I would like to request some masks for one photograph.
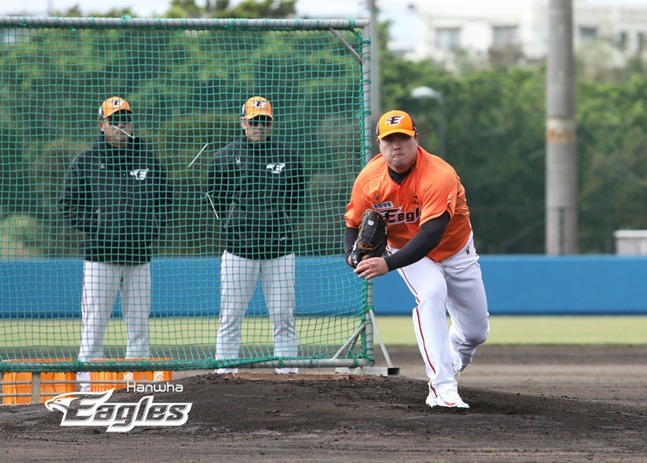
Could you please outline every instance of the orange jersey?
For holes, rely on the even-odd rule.
[[[427,256],[433,260],[439,262],[455,254],[467,243],[471,232],[471,226],[464,188],[454,168],[442,159],[418,147],[417,159],[414,167],[401,184],[394,182],[389,175],[388,166],[382,155],[378,153],[362,170],[355,181],[345,217],[347,227],[358,228],[363,214],[366,209],[372,208],[380,212],[386,219],[388,232],[388,244],[400,250],[419,231],[421,225],[448,212],[450,216],[450,220],[439,244]]]

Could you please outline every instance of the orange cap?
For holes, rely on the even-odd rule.
[[[258,116],[266,116],[273,119],[272,112],[272,107],[269,101],[262,97],[258,96],[253,97],[248,99],[242,107],[242,117],[248,120]]]
[[[399,110],[392,110],[382,115],[377,125],[376,131],[378,139],[381,139],[393,133],[402,133],[413,136],[418,132],[411,117],[406,112]]]
[[[128,102],[122,98],[115,96],[107,99],[100,105],[99,110],[99,118],[104,119],[119,111],[125,110],[131,112],[133,112]]]

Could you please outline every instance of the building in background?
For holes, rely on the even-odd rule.
[[[416,2],[418,24],[418,39],[414,48],[407,56],[415,60],[430,58],[450,64],[458,54],[491,61],[519,62],[542,59],[547,55],[549,0],[517,0],[513,2],[498,2],[425,0]],[[589,43],[597,43],[604,47],[610,59],[608,65],[623,65],[629,57],[647,56],[647,2],[642,6],[625,6],[612,0],[605,4],[573,0],[574,34],[574,46],[577,51]]]

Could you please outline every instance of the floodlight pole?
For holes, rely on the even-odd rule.
[[[438,135],[438,155],[444,159],[446,155],[445,150],[445,130],[446,122],[444,96],[441,91],[437,91],[430,87],[424,86],[413,88],[410,94],[413,99],[435,99],[438,103],[437,107],[438,115],[437,131]]]

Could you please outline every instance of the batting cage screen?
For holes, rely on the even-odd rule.
[[[1,161],[0,174],[0,372],[79,372],[210,369],[267,366],[289,372],[299,367],[360,367],[374,364],[371,287],[355,276],[343,257],[343,216],[352,184],[371,148],[367,120],[370,87],[367,20],[132,19],[0,17]]]

